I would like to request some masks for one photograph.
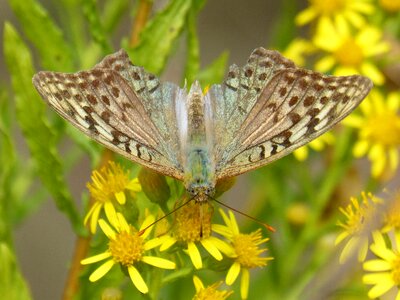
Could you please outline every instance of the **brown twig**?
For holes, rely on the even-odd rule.
[[[132,28],[130,40],[129,44],[131,48],[132,47],[136,46],[139,41],[139,35],[142,30],[146,24],[152,8],[153,2],[149,0],[140,0],[135,19]]]

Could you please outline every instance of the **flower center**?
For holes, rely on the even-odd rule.
[[[116,235],[115,239],[110,240],[109,245],[109,250],[112,254],[113,258],[116,262],[120,263],[125,266],[131,265],[140,260],[144,251],[143,239],[135,232],[132,235],[131,231],[135,231],[132,226],[132,230],[128,232],[129,231],[122,231]]]
[[[341,11],[345,8],[346,2],[346,0],[332,0],[328,1],[314,0],[309,0],[311,6],[315,8],[318,12],[319,14],[330,15],[336,14],[337,12]]]
[[[363,133],[365,138],[370,139],[374,143],[378,143],[382,144],[386,146],[395,146],[400,145],[400,117],[394,113],[390,112],[385,112],[387,113],[379,115],[370,118],[367,124]]]
[[[193,298],[193,300],[224,300],[228,298],[233,292],[231,291],[220,291],[216,289],[221,285],[217,283],[216,283],[201,290],[197,292]]]
[[[380,0],[379,2],[382,7],[386,10],[390,12],[395,12],[400,11],[400,0]]]
[[[121,166],[113,162],[109,162],[109,166],[102,168],[100,172],[96,171],[92,175],[93,183],[88,183],[88,188],[90,192],[94,199],[101,202],[106,202],[114,199],[114,194],[120,192],[125,189],[129,182],[129,178],[127,173],[123,170]]]
[[[265,257],[258,257],[262,253],[267,249],[259,249],[258,245],[262,242],[261,233],[261,229],[249,234],[239,234],[233,237],[232,243],[236,254],[237,255],[236,260],[240,265],[246,268],[251,268],[259,266],[266,266],[266,261],[270,259]]]
[[[211,234],[211,219],[213,210],[211,206],[208,202],[202,203],[198,203],[193,201],[177,211],[176,219],[176,223],[174,229],[174,235],[177,240],[183,242],[195,242],[200,240],[204,238],[208,238]]]
[[[391,263],[392,270],[391,275],[394,282],[396,286],[400,285],[400,254],[398,253],[397,252],[397,256]]]
[[[364,58],[363,52],[361,47],[356,43],[354,39],[349,38],[343,42],[341,46],[337,49],[334,55],[337,61],[342,65],[350,67],[359,67],[361,64]],[[330,2],[328,1],[320,1],[323,2]]]

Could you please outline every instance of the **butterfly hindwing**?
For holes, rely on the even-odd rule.
[[[63,117],[98,142],[128,158],[154,170],[182,180],[182,172],[179,166],[177,154],[172,152],[169,147],[162,147],[168,143],[160,143],[163,138],[161,131],[154,123],[148,113],[148,109],[145,104],[146,100],[142,99],[131,82],[127,80],[124,73],[118,72],[118,58],[114,59],[118,53],[107,57],[93,69],[72,74],[49,72],[40,72],[34,76],[33,83],[43,98]]]
[[[365,97],[372,87],[371,80],[362,76],[345,76],[341,77],[327,76],[311,71],[297,68],[282,70],[275,74],[263,89],[254,105],[237,131],[235,137],[227,147],[224,155],[225,159],[217,164],[217,178],[231,177],[259,167],[286,155],[324,133],[350,113]]]
[[[215,130],[214,136],[216,143],[215,148],[217,161],[221,161],[225,159],[226,149],[237,136],[237,132],[257,100],[264,87],[275,74],[281,70],[289,68],[296,68],[293,62],[285,58],[276,51],[257,48],[251,54],[245,66],[241,69],[236,65],[232,65],[229,69],[227,77],[222,85],[213,85],[210,89],[206,96],[210,98],[210,103],[213,103]]]

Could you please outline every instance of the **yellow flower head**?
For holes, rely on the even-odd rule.
[[[209,202],[202,202],[190,201],[189,203],[177,211],[175,223],[171,235],[167,235],[162,238],[163,243],[159,250],[164,251],[176,243],[187,245],[187,251],[195,268],[198,269],[202,268],[202,260],[200,252],[196,245],[199,241],[209,254],[210,254],[218,261],[222,260],[223,257],[221,253],[231,253],[231,248],[225,242],[211,235],[211,220],[213,212],[213,208]]]
[[[148,288],[141,275],[135,265],[139,263],[145,263],[157,267],[167,269],[175,269],[175,263],[166,259],[154,256],[147,256],[146,252],[160,245],[159,239],[146,240],[151,231],[151,227],[145,231],[140,236],[139,232],[154,221],[154,217],[150,214],[144,221],[139,231],[132,226],[128,224],[122,214],[116,212],[116,219],[111,222],[115,230],[111,227],[102,219],[99,220],[100,227],[109,240],[109,247],[105,252],[85,259],[80,262],[83,264],[90,264],[106,259],[108,260],[98,268],[90,275],[89,280],[93,282],[98,280],[104,276],[116,263],[126,268],[133,283],[140,292],[144,293],[148,293]]]
[[[372,163],[372,176],[378,177],[386,173],[389,178],[398,167],[399,159],[398,150],[400,146],[400,93],[391,93],[386,97],[377,90],[373,90],[370,95],[361,105],[361,115],[352,115],[344,121],[344,124],[359,129],[359,138],[354,147],[353,152],[356,157],[368,156]]]
[[[391,203],[389,203],[389,208],[385,211],[384,216],[384,226],[382,230],[382,232],[387,232],[393,229],[397,231],[400,231],[400,192],[397,192],[393,199],[391,199]]]
[[[221,225],[213,224],[213,231],[224,236],[230,241],[234,251],[231,256],[234,261],[227,274],[226,279],[226,283],[231,286],[236,280],[240,272],[242,271],[241,284],[241,295],[242,299],[247,299],[250,279],[249,269],[257,267],[262,267],[266,266],[268,261],[274,258],[260,256],[268,250],[265,248],[260,248],[260,245],[269,240],[268,238],[263,239],[261,233],[261,228],[249,234],[240,233],[239,228],[233,213],[229,210],[229,217],[220,209],[220,213],[223,218],[226,225]]]
[[[369,15],[374,11],[374,7],[370,0],[333,0],[327,1],[313,0],[309,0],[309,7],[298,14],[295,21],[297,25],[304,25],[314,20],[317,21],[317,27],[320,22],[330,22],[334,26],[338,26],[339,24],[343,24],[347,26],[352,25],[359,28],[365,23],[364,15]]]
[[[353,197],[350,198],[351,203],[345,208],[339,207],[340,210],[346,219],[344,223],[339,220],[338,225],[344,229],[337,237],[335,243],[336,245],[347,239],[346,245],[344,247],[340,256],[340,262],[342,263],[357,249],[359,250],[358,255],[359,261],[363,261],[366,257],[368,248],[369,234],[365,232],[366,230],[366,225],[369,225],[372,219],[375,215],[375,209],[377,204],[381,203],[381,200],[370,193],[361,192],[362,199],[360,204],[359,200]]]
[[[135,192],[141,191],[141,187],[137,178],[131,179],[129,178],[129,174],[118,164],[110,160],[109,165],[104,167],[99,171],[95,170],[92,174],[92,183],[88,183],[87,186],[94,203],[85,217],[84,223],[87,224],[90,220],[90,229],[92,233],[96,232],[97,223],[102,207],[104,210],[108,220],[116,219],[116,211],[114,205],[117,203],[124,205],[126,201],[125,191],[128,190]]]
[[[306,145],[303,146],[297,149],[293,152],[294,156],[300,161],[303,161],[307,159],[309,151],[309,147],[310,148],[316,151],[322,151],[327,145],[331,145],[333,144],[335,140],[334,136],[332,132],[328,132],[313,140]]]
[[[193,281],[195,286],[196,292],[196,293],[193,298],[193,300],[223,300],[227,299],[231,294],[232,296],[233,291],[219,290],[218,289],[222,283],[223,282],[218,282],[213,284],[210,286],[204,287],[204,286],[201,280],[197,276],[193,276]]]
[[[373,299],[379,298],[393,288],[395,288],[397,292],[396,300],[400,300],[400,290],[399,292],[400,280],[400,232],[396,231],[394,234],[393,248],[388,246],[382,233],[378,232],[374,232],[373,236],[374,242],[369,249],[379,258],[366,261],[363,265],[364,271],[371,272],[363,276],[363,283],[370,285],[375,285],[368,291],[368,296]]]
[[[313,39],[315,46],[326,53],[316,64],[315,67],[318,71],[324,72],[333,71],[334,75],[342,76],[345,75],[362,74],[370,78],[374,83],[379,85],[384,83],[384,76],[375,65],[373,59],[389,50],[389,44],[382,40],[382,31],[376,27],[366,26],[361,29],[355,34],[348,28],[344,26],[335,27],[328,23],[323,23]]]
[[[395,13],[400,11],[400,0],[379,0],[379,3],[382,8],[391,13]]]

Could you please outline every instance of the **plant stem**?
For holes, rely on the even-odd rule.
[[[80,261],[86,257],[89,249],[92,235],[89,233],[84,236],[78,236],[75,244],[75,248],[70,268],[65,285],[62,297],[63,300],[69,300],[73,299],[79,290],[79,276],[82,270],[82,266]],[[98,168],[100,169],[107,164],[109,160],[112,160],[114,153],[107,149],[103,153]],[[91,196],[90,199],[89,208],[93,204],[94,200]]]
[[[136,15],[136,17],[134,21],[131,33],[130,41],[129,43],[130,47],[133,47],[137,45],[139,41],[139,37],[140,33],[146,24],[152,8],[153,2],[149,0],[140,0]]]

